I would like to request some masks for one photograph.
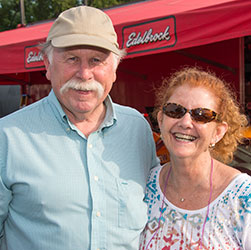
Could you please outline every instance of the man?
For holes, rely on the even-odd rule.
[[[105,13],[95,8],[81,6],[67,10],[58,17],[51,29],[43,49],[46,74],[52,85],[52,90],[49,96],[0,120],[0,250],[8,250],[124,250],[138,249],[139,235],[146,223],[146,206],[143,200],[146,181],[149,169],[158,163],[150,127],[142,115],[133,109],[114,104],[108,95],[116,78],[116,70],[122,54],[118,47],[116,34],[111,21]]]

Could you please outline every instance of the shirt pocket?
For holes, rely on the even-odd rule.
[[[144,197],[144,187],[143,187],[139,184],[135,182],[129,181],[124,181],[120,180],[117,182],[119,197],[119,215],[118,219],[119,227],[137,230],[143,230],[147,221],[147,204],[143,201]]]

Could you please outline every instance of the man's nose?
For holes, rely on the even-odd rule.
[[[77,74],[78,77],[85,81],[91,80],[93,77],[93,70],[88,63],[84,63],[82,62],[79,67]]]

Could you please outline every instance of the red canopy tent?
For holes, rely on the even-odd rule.
[[[251,0],[209,0],[205,1],[197,0],[148,0],[104,10],[111,18],[114,24],[120,46],[127,49],[128,55],[119,67],[117,84],[115,84],[112,93],[113,98],[120,103],[133,106],[144,112],[143,107],[152,106],[154,101],[152,90],[153,84],[157,83],[171,72],[183,65],[197,65],[205,67],[211,67],[224,77],[233,82],[237,91],[241,93],[239,98],[243,99],[243,93],[242,89],[244,69],[243,64],[243,37],[251,35]],[[44,75],[44,68],[41,55],[36,46],[45,40],[53,21],[51,21],[43,23],[31,25],[0,33],[0,84],[37,84],[48,83]]]

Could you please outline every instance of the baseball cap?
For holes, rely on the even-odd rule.
[[[47,41],[51,41],[52,45],[59,48],[63,47],[67,47],[79,45],[87,45],[99,47],[106,49],[113,52],[119,56],[119,46],[117,42],[117,35],[115,31],[111,20],[107,14],[101,10],[93,7],[85,6],[77,6],[69,9],[61,13],[55,21],[52,26],[47,37]]]

